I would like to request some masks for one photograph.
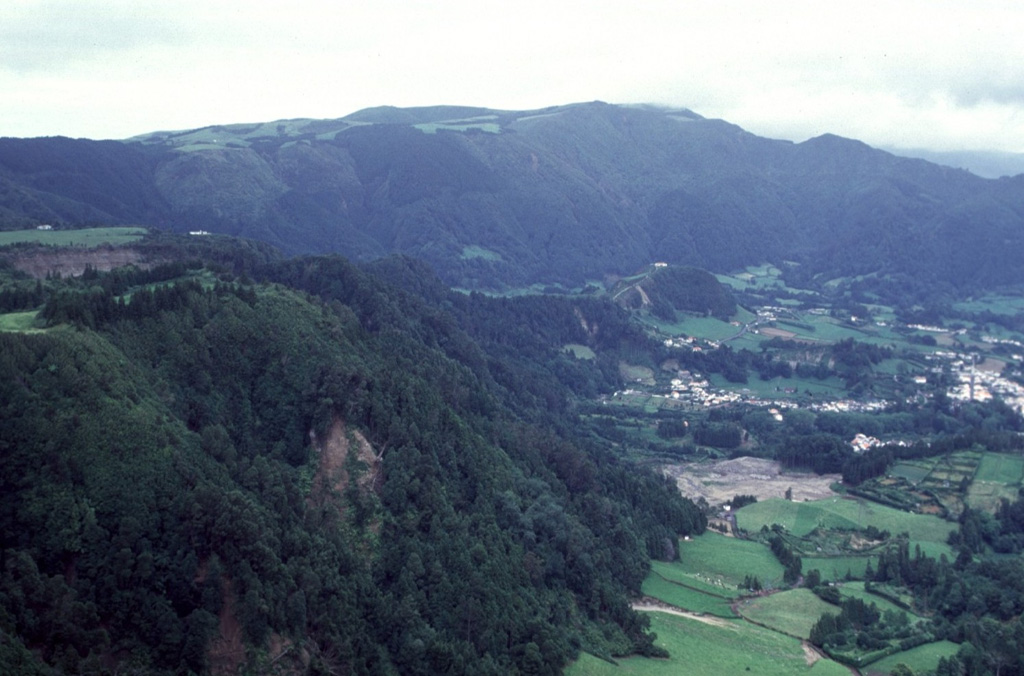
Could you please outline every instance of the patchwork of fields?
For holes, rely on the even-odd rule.
[[[643,606],[649,614],[660,645],[672,654],[668,661],[631,657],[613,663],[585,654],[566,672],[573,676],[593,675],[745,673],[774,674],[850,674],[849,668],[815,653],[806,641],[815,622],[825,612],[837,613],[839,609],[803,587],[786,588],[782,581],[784,569],[764,542],[711,533],[679,543],[680,561],[654,563],[642,591],[652,602]],[[740,530],[756,537],[764,527],[780,534],[802,557],[804,573],[818,569],[824,582],[835,584],[841,599],[858,599],[877,606],[879,612],[895,616],[905,613],[911,627],[928,620],[906,608],[913,600],[905,594],[865,585],[863,579],[868,566],[875,567],[887,540],[874,541],[864,533],[908,533],[910,546],[933,558],[956,556],[946,541],[957,524],[937,516],[904,511],[859,498],[834,495],[823,499],[798,501],[770,498],[745,506],[734,514]],[[974,507],[992,503],[989,496],[1015,494],[1024,476],[1024,458],[985,452],[973,452],[897,464],[890,473],[917,487],[925,482],[966,486],[967,499]],[[859,669],[862,674],[888,675],[897,664],[904,663],[917,673],[935,669],[940,658],[955,655],[960,645],[946,641],[934,641],[887,656]],[[756,593],[742,587],[754,577],[766,591]],[[721,476],[717,476],[722,495],[737,492]]]

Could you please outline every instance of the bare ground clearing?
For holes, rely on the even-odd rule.
[[[759,327],[758,330],[761,334],[770,336],[779,337],[787,339],[796,337],[797,334],[794,332],[774,327]]]
[[[631,605],[633,609],[639,611],[649,611],[662,612],[691,619],[714,626],[727,628],[735,630],[735,625],[729,621],[718,617],[700,614],[679,609],[680,608],[652,599],[646,598],[642,601],[636,602]]]
[[[779,463],[771,460],[747,457],[742,457],[724,461],[667,465],[662,467],[663,471],[674,479],[682,494],[694,500],[704,497],[710,504],[715,505],[730,501],[735,495],[753,495],[759,500],[775,497],[783,498],[788,488],[792,490],[792,500],[799,501],[822,499],[836,495],[829,485],[842,480],[839,474],[816,475],[808,473],[784,473]]]

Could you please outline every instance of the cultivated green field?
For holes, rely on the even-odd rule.
[[[656,574],[666,580],[700,591],[730,599],[739,597],[743,592],[735,585],[731,587],[725,586],[721,580],[711,575],[709,571],[694,571],[694,565],[684,564],[677,561],[673,562],[652,561],[652,574]]]
[[[993,294],[989,294],[974,300],[954,303],[953,307],[957,310],[969,312],[984,312],[989,311],[998,314],[1012,315],[1024,312],[1024,297]]]
[[[836,498],[799,503],[777,498],[772,498],[744,507],[736,513],[739,527],[749,532],[756,532],[763,526],[780,525],[796,536],[806,536],[817,528],[862,529],[872,525],[881,530],[887,530],[894,534],[911,532],[913,541],[944,543],[956,525],[934,516],[909,513],[860,499]]]
[[[801,398],[806,396],[806,392],[810,392],[815,396],[842,397],[846,391],[842,380],[837,377],[831,377],[823,380],[794,377],[787,379],[777,377],[767,381],[754,377],[749,378],[748,382],[742,385],[730,382],[722,374],[708,374],[708,381],[715,388],[726,390],[746,390],[761,397],[774,399],[795,398]],[[786,393],[785,389],[794,389],[794,393]]]
[[[711,625],[696,620],[658,612],[651,612],[651,628],[658,636],[656,643],[669,651],[671,659],[663,660],[634,657],[617,660],[617,666],[585,653],[564,672],[569,676],[691,676],[756,674],[760,676],[849,676],[850,671],[832,660],[822,659],[810,665],[799,640],[738,620],[724,622],[724,626]]]
[[[932,466],[932,462],[912,461],[905,461],[894,465],[889,471],[890,475],[904,478],[913,485],[917,485],[930,473]]]
[[[730,538],[711,531],[701,536],[679,543],[680,548],[681,570],[690,574],[703,576],[705,580],[719,584],[723,589],[736,590],[747,575],[756,576],[766,588],[780,583],[783,575],[783,567],[772,554],[768,546],[755,542]]]
[[[683,585],[669,581],[652,571],[644,581],[641,589],[643,594],[685,610],[727,618],[736,618],[736,613],[731,610],[729,599],[705,593]]]
[[[960,646],[946,640],[922,645],[884,658],[860,670],[863,676],[888,676],[897,665],[901,663],[906,664],[916,674],[920,674],[934,671],[938,665],[940,658],[955,655]]]
[[[990,453],[985,453],[982,457],[975,477],[976,481],[995,482],[1010,485],[1020,485],[1024,471],[1024,457],[1013,455]]]
[[[877,567],[877,556],[840,556],[820,557],[804,556],[802,559],[804,572],[817,569],[821,574],[823,580],[830,581],[840,581],[845,579],[848,573],[853,578],[860,579],[864,577],[867,565],[870,561],[873,568]]]
[[[869,604],[874,603],[881,612],[885,613],[886,611],[905,612],[910,620],[913,622],[921,621],[920,617],[908,611],[906,611],[891,601],[879,595],[866,591],[864,582],[845,582],[839,588],[841,596],[845,598],[857,598]]]
[[[136,227],[105,227],[76,230],[52,230],[46,231],[33,229],[29,230],[5,231],[0,231],[0,246],[22,243],[31,243],[55,246],[74,246],[95,247],[105,245],[127,244],[141,239],[147,232],[146,228]]]
[[[837,612],[836,607],[824,601],[807,588],[797,588],[740,602],[739,611],[744,618],[788,635],[805,639],[809,637],[811,628],[824,612]]]

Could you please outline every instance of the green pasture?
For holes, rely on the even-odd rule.
[[[916,541],[912,539],[910,544],[911,554],[913,557],[916,547],[920,547],[923,555],[931,558],[938,559],[945,555],[949,561],[955,560],[957,553],[953,548],[944,541],[940,542],[930,541]]]
[[[863,676],[888,676],[897,665],[902,663],[908,666],[916,674],[921,674],[934,672],[941,658],[956,655],[960,645],[949,641],[940,641],[923,645],[883,658],[860,670]]]
[[[652,571],[644,581],[641,588],[643,594],[688,611],[726,618],[735,618],[736,614],[732,611],[729,600],[720,596],[714,596],[670,581]]]
[[[105,245],[113,245],[126,244],[139,240],[146,234],[147,230],[141,227],[103,227],[74,230],[42,230],[32,229],[28,230],[0,231],[0,246],[4,246],[21,243],[31,243],[52,246],[79,246],[89,248]]]
[[[1018,497],[1019,488],[1000,482],[981,481],[975,480],[969,487],[966,501],[969,507],[994,513],[1002,500],[1015,501]]]
[[[837,612],[836,607],[823,600],[808,589],[799,588],[742,601],[738,608],[742,616],[754,622],[785,634],[805,639],[809,637],[811,628],[825,612]]]
[[[26,311],[24,312],[17,312],[0,314],[0,332],[9,332],[30,333],[41,332],[44,330],[37,325],[37,321],[38,311]]]
[[[747,575],[756,576],[765,588],[780,583],[784,569],[767,546],[756,542],[727,537],[717,533],[709,532],[688,541],[679,541],[681,571],[700,576],[706,581],[729,590],[737,589]]]
[[[949,533],[957,527],[935,516],[909,513],[860,499],[832,498],[810,502],[793,502],[778,498],[772,498],[746,506],[736,512],[738,527],[752,533],[760,530],[762,526],[781,525],[793,534],[802,537],[807,535],[817,528],[862,529],[872,525],[881,530],[887,530],[892,533],[910,532],[912,541],[945,543]]]
[[[620,375],[627,384],[640,382],[644,384],[653,386],[655,383],[655,375],[653,370],[649,367],[629,364],[625,362],[619,362],[619,371]]]
[[[841,397],[845,395],[846,391],[842,380],[836,377],[820,380],[812,378],[804,379],[796,377],[787,379],[783,378],[776,378],[766,381],[760,379],[755,372],[749,375],[747,383],[739,384],[728,381],[722,374],[708,374],[708,381],[715,388],[726,390],[747,390],[760,397],[776,399],[797,398],[805,397],[808,391],[816,396]],[[790,393],[784,392],[787,388],[796,390]]]
[[[954,303],[953,308],[960,311],[980,313],[988,311],[996,314],[1013,315],[1024,312],[1024,297],[1017,295],[1013,296],[997,294],[988,294],[979,298],[961,302]]]
[[[703,571],[693,572],[693,566],[685,565],[678,561],[671,562],[651,561],[652,574],[656,574],[668,581],[700,591],[730,599],[738,597],[744,592],[737,587],[727,587],[719,580],[712,579]]]
[[[985,453],[982,457],[975,477],[976,481],[992,482],[1015,486],[1020,484],[1024,470],[1024,456],[993,453]]]
[[[727,274],[715,274],[718,281],[738,290],[759,290],[771,288],[786,289],[786,285],[781,281],[781,270],[769,264],[757,266],[750,266],[743,270]]]
[[[576,359],[592,360],[596,358],[596,353],[588,346],[580,344],[565,344],[563,349],[573,354]]]
[[[849,676],[849,669],[827,659],[817,661],[813,666],[808,664],[799,640],[739,620],[727,622],[724,626],[715,626],[692,619],[661,612],[650,612],[651,630],[659,636],[655,644],[668,650],[670,658],[666,660],[637,657],[618,659],[616,665],[585,653],[564,671],[569,676],[702,676],[712,674],[756,674],[760,676]]]
[[[669,335],[687,335],[708,340],[720,341],[735,336],[741,328],[726,321],[713,317],[684,314],[679,321],[673,323],[665,322],[653,317],[648,318],[649,323],[653,324],[663,332]]]
[[[933,466],[932,463],[927,463],[923,461],[910,461],[898,463],[891,468],[888,473],[893,476],[904,478],[913,485],[917,485],[930,473]]]
[[[877,556],[802,556],[803,572],[817,569],[821,574],[823,581],[843,581],[848,575],[857,579],[863,579],[869,561],[873,568],[877,567]]]
[[[844,583],[839,587],[840,593],[843,598],[857,598],[869,604],[874,603],[882,614],[887,611],[902,612],[906,613],[911,622],[917,622],[921,620],[921,617],[911,612],[901,608],[890,600],[884,597],[866,590],[864,582],[850,582]]]

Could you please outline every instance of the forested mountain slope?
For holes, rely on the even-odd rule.
[[[136,223],[183,231],[200,229],[267,240],[291,253],[338,252],[357,260],[398,252],[427,260],[448,283],[473,288],[541,282],[578,283],[661,261],[720,271],[763,261],[801,263],[805,275],[899,274],[960,287],[996,285],[1020,279],[1024,262],[1013,253],[1024,245],[1024,177],[986,180],[964,171],[891,155],[855,141],[827,135],[797,144],[757,137],[723,121],[704,119],[690,111],[618,106],[594,102],[522,112],[450,107],[369,109],[337,120],[296,120],[151,134],[124,143],[61,139],[0,139],[0,225],[14,227],[40,223]]]
[[[618,461],[605,447],[576,433],[566,393],[582,371],[559,347],[568,338],[607,353],[628,327],[613,304],[560,301],[542,307],[449,292],[413,261],[391,260],[370,273],[334,257],[275,261],[256,257],[238,278],[221,265],[180,262],[145,272],[127,268],[74,280],[23,281],[29,306],[44,293],[45,332],[0,333],[0,645],[3,673],[171,673],[281,670],[314,673],[555,673],[582,648],[602,655],[655,651],[643,618],[628,607],[654,557],[673,557],[676,536],[703,531],[705,517],[666,480]],[[543,325],[548,333],[493,331],[502,322]],[[586,334],[579,323],[581,313],[608,328]],[[384,272],[415,293],[381,281]]]

